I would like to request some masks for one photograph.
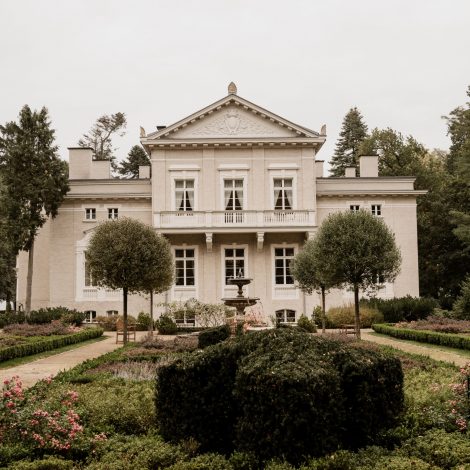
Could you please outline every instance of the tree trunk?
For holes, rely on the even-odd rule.
[[[149,335],[151,337],[153,337],[154,326],[154,322],[153,317],[154,319],[153,310],[153,291],[151,291],[150,294],[150,316]]]
[[[354,286],[354,294],[355,314],[355,330],[357,339],[361,339],[360,326],[360,321],[359,300],[359,287],[356,283]]]
[[[127,295],[128,291],[126,287],[124,288],[123,289],[123,344],[126,345],[128,341],[128,326],[127,305]]]
[[[326,330],[326,311],[325,292],[325,288],[323,285],[321,288],[322,308],[322,333],[325,334]]]
[[[34,247],[34,240],[33,238],[30,248],[28,252],[28,260],[27,283],[26,288],[25,311],[25,315],[27,319],[30,315],[31,307],[32,287],[33,269]]]

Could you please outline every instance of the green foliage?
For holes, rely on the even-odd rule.
[[[358,159],[361,154],[360,148],[362,143],[367,136],[367,126],[363,121],[363,117],[358,109],[355,107],[350,109],[344,118],[342,126],[338,140],[336,144],[335,151],[330,163],[332,176],[344,176],[346,167],[354,167],[358,168]]]
[[[164,438],[176,441],[192,438],[201,443],[201,449],[230,452],[233,448],[253,453],[266,459],[277,456],[297,463],[308,455],[320,455],[339,444],[355,447],[374,441],[378,431],[393,424],[403,407],[402,373],[399,360],[373,351],[362,350],[336,341],[305,334],[302,330],[289,328],[253,333],[212,346],[197,354],[187,355],[172,363],[161,367],[157,373],[156,401],[157,423]]]
[[[297,326],[302,329],[309,333],[314,333],[317,331],[316,326],[314,321],[309,319],[303,314],[302,314],[297,322]]]
[[[12,359],[31,355],[63,347],[68,345],[77,343],[101,336],[103,334],[103,330],[99,328],[89,328],[79,332],[64,336],[41,339],[41,340],[0,349],[0,362]]]
[[[162,314],[155,322],[155,326],[157,329],[159,334],[166,335],[172,335],[176,334],[178,330],[177,325],[173,319],[168,315]]]
[[[233,468],[229,461],[228,461],[221,455],[213,453],[208,453],[197,456],[188,461],[181,461],[169,467],[168,466],[168,470],[233,470]]]
[[[23,311],[19,312],[11,311],[13,312],[8,312],[2,311],[4,312],[0,312],[0,328],[2,328],[6,326],[6,325],[22,323],[25,322],[25,315]]]
[[[30,456],[30,449],[20,444],[8,444],[3,441],[0,447],[0,467],[7,467],[11,463],[21,459],[26,458]]]
[[[75,468],[73,462],[56,457],[50,456],[42,459],[31,462],[26,460],[17,462],[7,467],[13,470],[71,470]]]
[[[98,118],[96,122],[88,133],[83,135],[83,136],[78,143],[79,146],[93,149],[94,157],[97,160],[111,160],[113,167],[115,167],[114,161],[115,157],[113,154],[115,150],[112,145],[112,139],[113,135],[123,136],[125,134],[125,130],[127,123],[126,117],[124,113],[119,112],[111,115],[104,115]]]
[[[0,277],[0,299],[7,301],[7,308],[10,308],[10,302],[15,298],[16,282],[16,259],[13,240],[10,237],[11,235],[8,229],[7,208],[5,190],[0,170],[0,273],[3,273]]]
[[[338,328],[342,325],[349,324],[354,324],[355,320],[355,316],[354,305],[350,304],[337,307],[333,307],[328,310],[327,315],[327,324],[329,328]],[[383,316],[378,310],[369,307],[361,306],[360,309],[360,322],[361,328],[370,328],[372,324],[383,322]]]
[[[141,312],[140,311],[137,317],[137,324],[140,330],[146,331],[150,328],[152,321],[149,313],[145,312]]]
[[[408,329],[400,327],[396,327],[386,324],[375,324],[371,327],[378,333],[385,334],[396,338],[416,341],[459,349],[470,350],[470,336],[466,335],[461,335],[449,333],[442,333],[431,331]]]
[[[130,150],[128,154],[127,159],[121,161],[117,168],[117,172],[122,176],[129,178],[138,178],[139,174],[139,166],[150,166],[151,162],[149,157],[143,148],[139,145],[134,145]]]
[[[109,316],[98,316],[95,320],[101,328],[102,328],[106,331],[116,331],[116,325],[119,321],[121,324],[124,320],[124,317],[121,315],[111,315]],[[130,325],[136,325],[137,321],[135,317],[128,315],[127,318],[127,323]]]
[[[227,325],[224,325],[212,328],[200,332],[198,338],[198,347],[202,349],[212,345],[214,345],[223,341],[230,337],[230,327]]]
[[[377,309],[383,316],[383,320],[387,323],[393,323],[401,321],[411,321],[423,319],[432,314],[434,310],[438,305],[436,301],[432,298],[414,297],[409,295],[400,298],[384,299],[374,298],[369,300],[363,299],[361,300],[361,304]]]
[[[27,321],[32,324],[43,324],[48,323],[54,320],[64,320],[65,323],[74,324],[80,326],[83,321],[85,317],[85,314],[74,309],[69,309],[66,307],[51,307],[43,308],[36,310],[32,310],[29,315]]]
[[[453,306],[453,309],[457,318],[461,319],[470,320],[470,274],[462,283],[460,296],[457,298]]]

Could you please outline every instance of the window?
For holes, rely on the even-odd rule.
[[[293,178],[274,178],[274,210],[292,210],[293,206]]]
[[[106,313],[107,317],[111,317],[118,316],[118,311],[116,310],[108,310]]]
[[[181,179],[179,180],[175,180],[175,206],[177,211],[194,211],[194,179]]]
[[[195,286],[195,249],[175,249],[175,266],[176,270],[175,281],[176,286]]]
[[[87,310],[89,311],[85,311],[85,320],[83,320],[87,323],[93,323],[96,319],[97,315],[96,311],[92,310]]]
[[[373,204],[371,207],[371,209],[372,215],[377,216],[381,216],[381,205],[379,204]]]
[[[85,208],[85,219],[88,220],[96,220],[96,209],[94,208]]]
[[[225,256],[225,285],[229,285],[229,280],[238,277],[245,277],[245,252],[244,248],[225,248],[224,254]]]
[[[243,179],[224,179],[224,202],[226,211],[238,211],[243,210]]]
[[[294,257],[294,248],[275,248],[274,251],[275,273],[275,285],[294,285],[294,280],[290,272],[290,265],[291,261]]]
[[[359,212],[360,208],[360,205],[359,205],[353,204],[355,205],[350,205],[350,211],[355,212]]]
[[[276,310],[276,320],[281,323],[295,323],[296,321],[296,317],[295,312],[294,310],[286,309]]]
[[[108,219],[109,219],[113,220],[118,219],[118,208],[108,208]]]
[[[93,278],[89,263],[86,258],[86,252],[85,255],[85,287],[96,287],[97,285],[94,279]]]

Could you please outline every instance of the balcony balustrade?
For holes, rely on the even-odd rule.
[[[166,228],[170,229],[179,228],[249,228],[303,227],[311,227],[315,226],[315,211],[303,210],[289,210],[285,211],[173,211],[154,213],[154,224],[156,228]]]

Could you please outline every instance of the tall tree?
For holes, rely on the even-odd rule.
[[[139,172],[139,166],[143,166],[150,165],[150,158],[142,147],[138,145],[134,145],[129,151],[128,156],[126,160],[122,160],[117,167],[117,172],[121,175],[128,178],[138,178]]]
[[[5,187],[5,209],[10,236],[15,254],[22,250],[28,251],[28,265],[25,310],[26,314],[30,313],[33,270],[34,242],[38,231],[50,217],[56,217],[59,207],[69,188],[67,164],[59,158],[54,140],[55,131],[51,127],[47,109],[43,107],[40,111],[33,111],[26,105],[20,111],[18,123],[11,121],[0,127],[0,171]]]
[[[378,287],[379,278],[386,282],[394,281],[399,271],[401,262],[401,256],[395,242],[393,233],[382,220],[363,210],[356,212],[349,211],[330,214],[320,227],[313,243],[312,256],[315,260],[317,271],[321,279],[328,279],[332,287],[351,287],[354,292],[355,314],[355,329],[357,338],[360,338],[360,324],[359,291]]]
[[[318,291],[321,295],[322,323],[322,332],[325,333],[326,329],[326,293],[329,289],[331,285],[331,281],[323,277],[319,267],[317,265],[317,259],[315,256],[315,244],[314,240],[308,240],[301,251],[296,255],[290,269],[293,276],[303,291],[311,295],[314,291]]]
[[[81,147],[88,147],[93,149],[94,153],[94,158],[97,160],[110,160],[113,169],[116,169],[114,150],[117,150],[113,147],[112,140],[113,136],[124,136],[127,123],[126,117],[124,113],[119,112],[111,115],[104,115],[98,118],[96,122],[88,133],[84,134],[77,144]]]
[[[127,343],[127,298],[129,293],[138,292],[162,292],[170,288],[173,282],[174,268],[173,258],[169,242],[162,236],[157,234],[152,228],[136,220],[128,218],[122,218],[106,222],[99,225],[91,238],[87,251],[87,260],[94,278],[99,286],[123,290],[124,342]]]
[[[358,170],[358,159],[360,155],[360,148],[361,144],[368,135],[368,129],[363,120],[363,116],[358,109],[355,107],[350,109],[344,118],[338,141],[337,141],[334,154],[330,163],[330,172],[332,176],[344,176],[345,168],[350,167],[356,167]]]

